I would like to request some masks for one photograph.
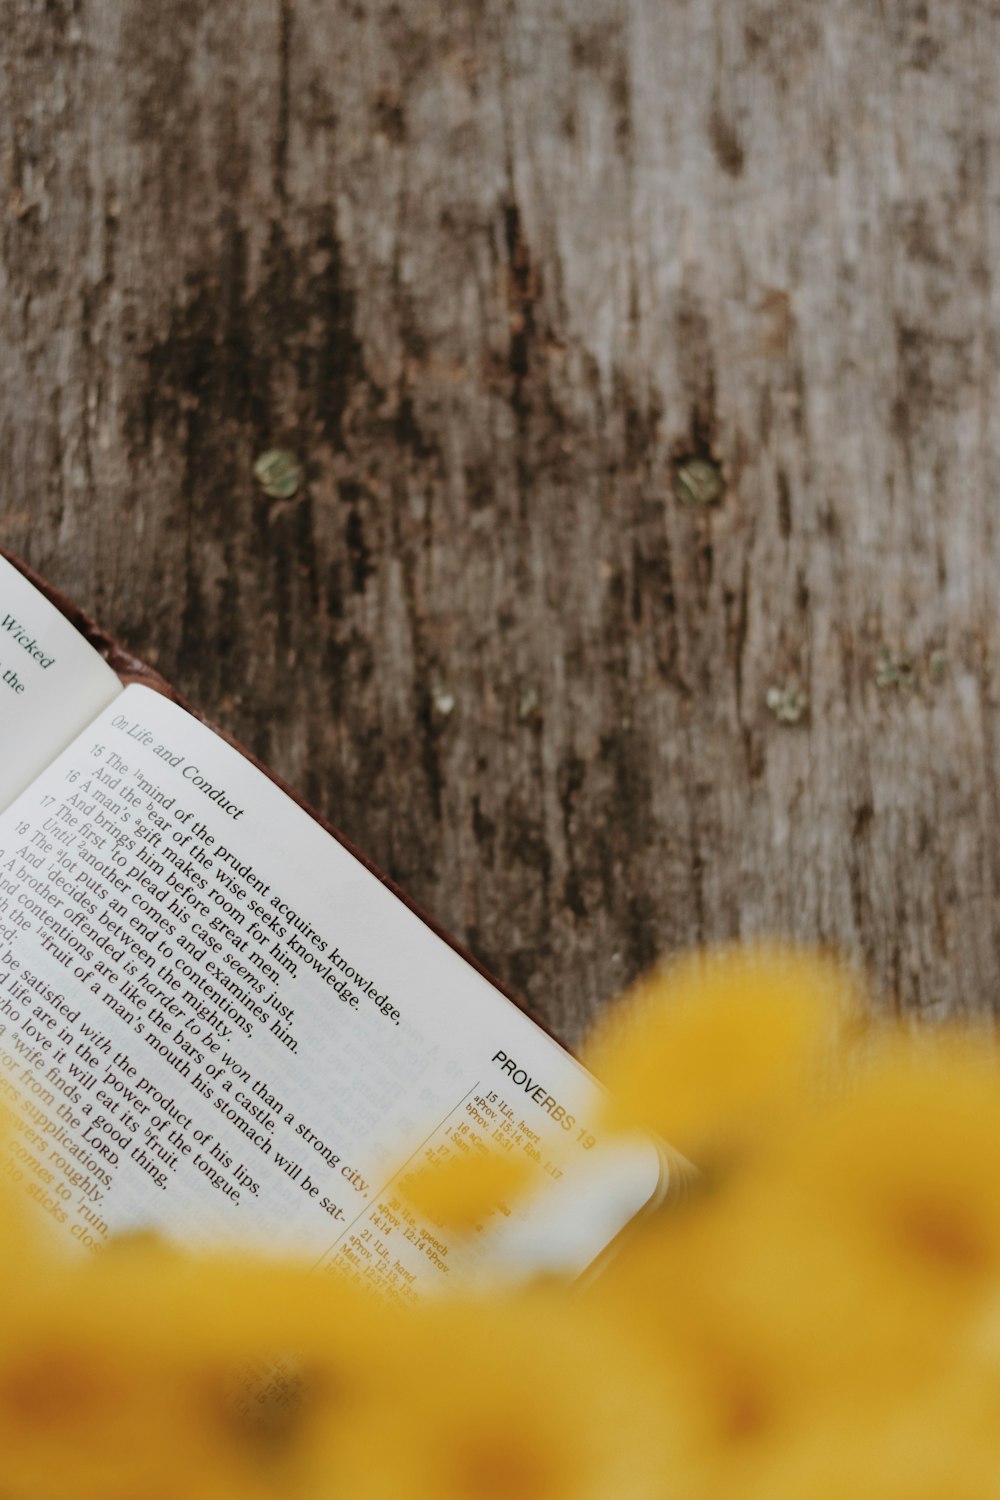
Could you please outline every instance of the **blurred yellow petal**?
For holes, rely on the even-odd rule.
[[[1000,1075],[990,1048],[966,1031],[918,1042],[892,1031],[843,1071],[857,1019],[852,986],[837,970],[809,957],[762,949],[693,959],[648,982],[600,1033],[593,1050],[620,1091],[619,1121],[645,1123],[701,1159],[729,1165],[724,1192],[705,1190],[636,1222],[602,1275],[574,1290],[554,1283],[397,1311],[343,1279],[268,1260],[191,1256],[147,1236],[125,1237],[79,1262],[57,1257],[11,1195],[13,1173],[0,1178],[0,1486],[7,1500],[317,1500],[344,1494],[356,1500],[793,1500],[1000,1500],[995,1449],[1000,1422]],[[480,1152],[415,1174],[407,1187],[420,1212],[467,1231],[523,1188],[521,1165]]]
[[[895,1409],[872,1412],[860,1404],[829,1413],[824,1419],[806,1427],[740,1479],[740,1500],[861,1500],[1000,1500],[1000,1470],[995,1433],[977,1433],[944,1384],[928,1386],[916,1399],[899,1403]]]
[[[387,1365],[382,1405],[372,1405],[330,1455],[330,1491],[360,1500],[575,1500],[659,1500],[671,1490],[674,1419],[652,1366],[642,1358],[628,1332],[563,1292],[551,1291],[473,1301],[448,1301],[417,1311]]]
[[[787,1191],[800,1195],[809,1212],[830,1232],[849,1239],[860,1254],[926,1304],[941,1298],[954,1310],[988,1292],[1000,1276],[1000,1074],[991,1049],[970,1038],[937,1035],[933,1051],[898,1038],[879,1053],[848,1096],[815,1119],[791,1141],[781,1173]]]
[[[1000,1293],[1000,1076],[981,1048],[937,1038],[938,1053],[913,1048],[904,1038],[884,1047],[848,1093],[803,1121],[722,1195],[708,1195],[634,1235],[593,1293],[616,1301],[622,1318],[631,1313],[663,1358],[689,1368],[710,1422],[724,1432],[730,1403],[749,1385],[749,1404],[791,1426],[835,1402],[877,1406],[887,1397],[907,1400],[940,1366]]]
[[[138,1239],[50,1273],[28,1302],[9,1287],[0,1292],[0,1448],[3,1476],[12,1494],[134,1497],[155,1480],[163,1496],[291,1495],[293,1477],[311,1474],[316,1429],[329,1442],[364,1394],[377,1392],[395,1315],[336,1277],[319,1277],[303,1267],[191,1258]]]
[[[415,1210],[441,1225],[460,1230],[472,1230],[486,1217],[502,1207],[508,1209],[532,1178],[532,1163],[521,1153],[504,1153],[493,1150],[470,1150],[464,1154],[451,1156],[441,1162],[429,1162],[406,1177],[401,1184],[401,1191]]]
[[[833,1066],[838,1046],[858,1027],[860,1011],[856,986],[840,967],[814,956],[780,948],[759,947],[695,954],[650,975],[630,992],[597,1028],[585,1051],[585,1060],[611,1090],[613,1117],[621,1128],[643,1127],[657,1133],[700,1165],[739,1146],[765,1126],[786,1121],[791,1106],[801,1106]]]

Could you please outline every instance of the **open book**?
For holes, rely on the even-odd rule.
[[[651,1140],[606,1140],[599,1125],[601,1090],[586,1071],[382,877],[246,755],[180,705],[168,687],[43,585],[0,556],[0,1097],[17,1124],[0,1169],[20,1182],[71,1244],[96,1249],[113,1233],[148,1227],[190,1244],[247,1246],[314,1257],[407,1302],[478,1272],[581,1271],[664,1186],[666,1161]],[[414,1211],[399,1188],[414,1166],[490,1147],[525,1157],[533,1186],[458,1238]]]

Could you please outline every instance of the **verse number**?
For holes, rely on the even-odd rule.
[[[102,744],[96,744],[91,747],[91,755],[95,758],[99,758],[103,756],[106,747]]]

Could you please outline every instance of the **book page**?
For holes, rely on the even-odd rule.
[[[6,806],[56,754],[72,740],[82,727],[123,690],[117,676],[59,611],[5,559],[0,556],[0,809]]]
[[[255,1246],[314,1258],[408,1302],[482,1271],[583,1270],[657,1190],[662,1178],[660,1152],[645,1138],[614,1145],[600,1133],[600,1090],[588,1073],[247,760],[183,711],[147,688],[131,685],[0,819],[0,1094],[21,1122],[7,1166],[72,1242],[93,1249],[115,1232],[149,1227],[192,1244]],[[527,1200],[502,1204],[458,1237],[414,1212],[400,1189],[414,1167],[489,1148],[514,1154],[528,1166]]]

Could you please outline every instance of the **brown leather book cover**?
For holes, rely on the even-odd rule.
[[[198,719],[254,765],[355,857],[436,934],[478,972],[561,1045],[565,1045],[531,1007],[507,985],[489,972],[474,955],[413,901],[408,894],[324,817],[250,751],[185,699],[157,672],[132,653],[126,645],[100,627],[63,593],[17,557],[0,547],[0,554],[52,603],[112,668],[124,685],[138,683],[160,692]]]

